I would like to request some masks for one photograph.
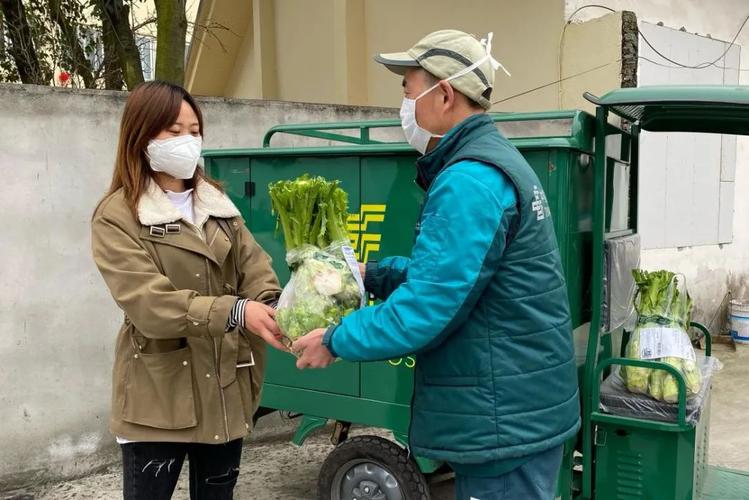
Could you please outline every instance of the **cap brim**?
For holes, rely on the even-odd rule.
[[[376,55],[374,59],[377,62],[384,65],[390,71],[399,75],[404,75],[408,69],[420,67],[420,64],[411,56],[405,52],[401,52],[397,53],[385,53]]]

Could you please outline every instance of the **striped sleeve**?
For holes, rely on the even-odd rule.
[[[238,327],[244,327],[244,313],[247,302],[251,299],[239,299],[235,304],[232,309],[229,316],[227,323],[226,331],[232,330]]]

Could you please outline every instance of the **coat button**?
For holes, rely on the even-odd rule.
[[[194,324],[192,325],[198,326],[199,324],[200,323],[196,321],[192,323]]]
[[[211,374],[210,373],[206,373],[206,378],[211,378]]]
[[[218,440],[220,439],[219,435],[214,435],[214,440]]]
[[[250,427],[249,423],[246,423],[246,429],[250,429]]]
[[[136,353],[134,356],[135,359],[138,359],[139,357],[138,353],[137,355]]]
[[[183,361],[183,366],[187,366],[188,365],[188,361]]]
[[[228,237],[225,237],[225,241],[227,242],[230,241]]]

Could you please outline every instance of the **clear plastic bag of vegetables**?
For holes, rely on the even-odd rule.
[[[647,394],[636,394],[629,391],[619,372],[615,371],[601,384],[599,408],[606,413],[629,417],[668,422],[678,422],[678,405],[662,401],[655,400]],[[696,363],[702,377],[702,385],[698,393],[688,398],[686,402],[685,415],[687,423],[694,425],[700,420],[702,412],[708,399],[709,390],[713,374],[722,368],[720,361],[714,357],[698,354]]]
[[[277,323],[287,339],[287,345],[314,329],[332,326],[340,322],[341,318],[364,305],[364,289],[357,262],[349,242],[346,224],[348,213],[348,197],[337,181],[328,181],[321,177],[311,177],[306,174],[298,179],[280,181],[270,184],[269,191],[274,212],[277,216],[278,225],[283,231],[287,253],[286,259],[292,274],[279,299],[276,316]]]
[[[669,271],[648,272],[641,270],[633,270],[637,290],[635,298],[635,306],[638,316],[637,325],[626,348],[626,358],[659,361],[669,364],[683,374],[686,384],[688,398],[700,392],[703,377],[697,364],[695,353],[688,332],[691,317],[692,301],[687,292],[684,279]],[[674,404],[678,398],[678,386],[675,377],[663,370],[627,366],[620,369],[627,388],[630,392],[645,394],[656,400]]]

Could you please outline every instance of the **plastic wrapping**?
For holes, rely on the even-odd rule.
[[[339,242],[332,244],[324,250],[310,245],[304,245],[287,253],[286,260],[292,272],[291,278],[283,290],[278,303],[276,319],[281,330],[291,342],[317,328],[325,328],[338,324],[343,317],[364,305],[364,289],[358,266],[348,242]]]
[[[613,331],[622,326],[627,326],[628,319],[634,320],[635,316],[634,311],[635,283],[631,271],[638,268],[640,264],[640,238],[638,234],[605,240],[604,248],[604,298],[602,306],[602,323],[605,331]]]
[[[630,392],[627,388],[618,368],[600,385],[600,406],[601,411],[611,414],[673,423],[677,422],[678,410],[678,404],[670,403],[656,400],[645,394],[637,394]],[[720,361],[714,357],[705,357],[701,356],[695,360],[701,374],[702,382],[700,390],[687,399],[686,412],[686,422],[693,425],[698,422],[710,389],[713,374],[722,368]]]
[[[626,348],[626,357],[632,359],[661,361],[672,366],[684,376],[687,386],[687,393],[690,397],[700,392],[702,380],[701,374],[696,364],[695,353],[686,329],[690,321],[692,302],[686,290],[683,279],[668,271],[660,271],[652,273],[637,270],[633,272],[638,289],[635,304],[638,313],[637,326]],[[670,403],[677,402],[678,393],[676,378],[664,370],[654,370],[649,368],[629,366],[621,368],[622,376],[629,392],[646,394],[655,399]]]

